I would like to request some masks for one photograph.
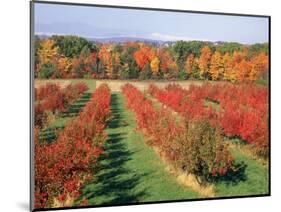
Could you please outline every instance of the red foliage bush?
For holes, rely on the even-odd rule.
[[[36,100],[35,109],[35,125],[41,128],[44,126],[47,114],[46,115],[46,111],[50,111],[54,114],[65,111],[69,105],[73,103],[75,101],[88,90],[88,86],[84,83],[80,82],[73,85],[71,84],[67,86],[64,88],[62,88],[58,85],[53,83],[49,83],[36,89],[35,90],[35,102]]]
[[[35,204],[35,208],[41,208],[52,205],[52,202],[56,196],[59,200],[63,201],[67,194],[75,198],[80,194],[79,190],[83,181],[91,177],[92,168],[97,164],[97,158],[104,152],[102,147],[106,139],[106,135],[104,131],[106,125],[106,121],[110,112],[110,89],[105,85],[101,85],[94,93],[91,99],[86,105],[77,118],[67,123],[63,131],[59,135],[57,140],[53,143],[44,145],[39,143],[38,134],[38,129],[35,130]]]
[[[47,96],[41,104],[45,111],[46,110],[53,112],[51,113],[56,113],[58,111],[60,112],[65,111],[66,104],[67,104],[64,94],[61,92],[57,92],[57,93]]]
[[[268,148],[268,114],[269,116],[268,107],[268,88],[261,86],[257,86],[253,84],[244,84],[234,85],[230,83],[225,83],[212,86],[209,84],[202,87],[207,91],[207,98],[212,99],[220,103],[221,111],[219,115],[219,120],[220,124],[224,131],[226,135],[231,136],[237,136],[241,138],[249,143],[253,145],[260,150],[262,154],[267,154]]]
[[[38,87],[40,88],[35,88],[35,99],[36,101],[45,99],[47,96],[56,94],[57,93],[61,90],[61,88],[58,84],[52,83],[47,83],[46,85],[42,86]]]
[[[83,82],[79,82],[74,85],[74,86],[78,91],[78,92],[80,95],[84,93],[89,89],[87,85]]]
[[[163,104],[168,106],[175,111],[179,113],[189,120],[194,119],[206,117],[207,118],[215,115],[213,109],[210,107],[206,109],[204,105],[204,97],[203,93],[201,89],[197,90],[195,86],[191,86],[189,91],[182,88],[178,85],[170,85],[163,89],[158,88],[154,85],[150,85],[149,90],[150,94],[160,101]]]

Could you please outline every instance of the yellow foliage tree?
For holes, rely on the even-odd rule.
[[[57,68],[62,74],[66,72],[70,72],[69,71],[71,68],[72,64],[70,59],[66,57],[61,57],[58,59]]]
[[[189,54],[186,60],[185,65],[185,69],[188,74],[191,74],[193,70],[194,60],[194,54]]]
[[[209,47],[207,46],[206,46],[201,49],[201,54],[198,61],[199,71],[200,69],[200,75],[202,79],[209,71],[210,61],[212,52],[211,51]]]
[[[52,60],[57,58],[59,54],[58,53],[58,47],[54,47],[54,40],[50,39],[46,39],[41,42],[41,48],[38,50],[39,64],[42,65],[52,61]]]
[[[105,68],[105,72],[107,77],[112,78],[114,77],[113,67],[112,56],[112,47],[109,45],[104,45],[106,44],[102,45],[98,54],[98,56],[102,63]]]
[[[106,73],[108,77],[112,79],[113,77],[114,79],[114,75],[113,66],[112,60],[109,60],[106,67]]]
[[[228,52],[226,52],[222,58],[223,71],[224,79],[229,81],[234,82],[238,79],[236,79],[236,74],[234,69],[233,68],[233,63],[232,58]]]
[[[152,73],[155,75],[159,72],[159,68],[160,60],[159,61],[158,57],[154,57],[151,61],[150,65]]]
[[[217,51],[212,55],[210,63],[210,67],[209,72],[213,80],[217,80],[220,79],[222,74],[223,74],[223,70],[222,59],[220,52]]]
[[[116,73],[120,70],[122,66],[121,65],[120,53],[118,52],[114,52],[112,56],[113,62],[113,68],[115,73]]]

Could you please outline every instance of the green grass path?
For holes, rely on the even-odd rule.
[[[268,168],[260,164],[257,160],[253,159],[242,153],[241,153],[239,149],[232,148],[231,151],[235,158],[238,162],[244,162],[246,165],[244,176],[240,179],[240,181],[236,183],[234,182],[230,183],[222,182],[217,184],[216,187],[218,191],[216,196],[236,196],[253,195],[257,195],[268,194],[269,180],[268,172]]]
[[[111,107],[113,118],[109,121],[107,131],[109,137],[105,145],[105,156],[101,158],[101,166],[98,172],[95,174],[96,178],[90,183],[84,186],[81,198],[87,198],[89,201],[89,205],[96,205],[121,204],[142,202],[157,201],[174,200],[195,198],[199,197],[196,193],[189,189],[179,185],[176,181],[175,177],[171,175],[167,172],[161,160],[151,148],[145,144],[143,135],[135,131],[136,123],[133,113],[125,108],[125,100],[121,93],[112,93]]]

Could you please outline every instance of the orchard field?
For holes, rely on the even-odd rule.
[[[245,45],[234,43],[215,45],[209,42],[186,42],[180,41],[171,46],[166,47],[138,42],[130,42],[123,44],[94,44],[82,38],[71,36],[52,36],[54,37],[36,40],[34,95],[35,193],[35,208],[51,208],[55,207],[117,205],[162,201],[257,195],[267,195],[269,191],[269,97],[267,44]]]
[[[246,85],[241,89],[237,86],[225,83],[203,83],[192,85],[189,81],[184,88],[174,83],[164,82],[158,88],[154,82],[143,82],[140,90],[134,86],[134,81],[130,84],[124,81],[119,92],[120,81],[114,86],[110,85],[111,91],[107,85],[95,80],[73,80],[67,81],[53,80],[39,81],[35,80],[36,94],[36,99],[40,99],[40,91],[43,87],[47,93],[54,84],[62,90],[70,91],[69,86],[81,88],[76,98],[72,98],[71,103],[66,102],[64,107],[58,107],[60,103],[53,100],[46,100],[57,104],[52,105],[44,104],[45,99],[36,101],[35,112],[37,104],[47,105],[47,118],[36,113],[37,118],[42,118],[41,122],[36,122],[35,138],[36,150],[36,187],[38,191],[36,198],[37,207],[61,207],[75,205],[111,205],[144,202],[202,198],[207,197],[258,195],[268,194],[268,117],[257,117],[262,111],[267,114],[267,87],[261,86]],[[232,102],[228,106],[229,99],[224,95],[222,87],[233,91]],[[253,91],[241,96],[238,103],[235,95],[239,95],[247,86],[250,86]],[[257,103],[261,97],[261,92],[264,92],[261,102]],[[247,117],[252,118],[250,122]]]

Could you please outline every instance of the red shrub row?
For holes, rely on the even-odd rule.
[[[38,137],[39,130],[36,127],[35,134],[35,204],[35,208],[40,208],[49,207],[53,204],[54,198],[56,198],[63,203],[68,196],[74,198],[78,197],[81,184],[92,176],[92,168],[97,164],[97,158],[104,152],[102,147],[106,139],[106,135],[104,131],[106,124],[106,120],[110,112],[110,89],[105,85],[101,85],[93,94],[91,99],[82,110],[78,117],[67,123],[64,129],[60,133],[57,140],[51,144],[40,144]]]
[[[126,84],[122,89],[123,94],[126,96],[127,102],[127,107],[135,112],[138,127],[143,131],[148,140],[148,144],[154,146],[164,158],[176,167],[183,171],[194,174],[202,181],[204,182],[208,181],[209,177],[218,175],[223,176],[229,171],[234,171],[234,160],[227,148],[223,143],[221,134],[219,129],[213,127],[203,118],[195,118],[187,122],[183,122],[177,121],[169,109],[163,107],[159,109],[154,108],[152,102],[148,99],[136,88],[130,84]],[[156,92],[155,87],[151,87],[151,93]]]
[[[164,89],[159,89],[152,84],[149,88],[149,92],[162,103],[167,105],[184,116],[186,118],[190,119],[198,117],[204,117],[209,120],[212,124],[219,124],[219,125],[227,136],[237,136],[258,148],[258,149],[267,151],[268,147],[268,92],[267,88],[257,86],[253,84],[246,84],[234,85],[230,83],[213,84],[207,83],[201,86],[191,85],[188,91],[176,85],[169,86]],[[210,100],[219,103],[220,110],[218,111],[213,110],[209,107],[204,106],[206,100]]]
[[[88,90],[88,88],[86,84],[82,82],[73,85],[71,84],[65,87],[66,88],[62,88],[57,84],[49,83],[36,89],[35,90],[35,102],[36,100],[35,109],[35,126],[39,126],[41,128],[46,122],[47,116],[46,112],[49,111],[55,114],[56,113],[65,111],[67,107],[79,98],[83,94]]]
[[[204,105],[205,103],[204,93],[200,90],[196,90],[197,86],[191,85],[189,90],[186,90],[175,84],[169,85],[164,89],[160,89],[155,86],[151,84],[148,89],[149,93],[162,103],[170,107],[170,108],[184,116],[188,120],[200,118],[204,118],[215,121],[216,113],[214,109],[210,106],[206,108]]]
[[[204,93],[203,98],[212,100],[218,102],[221,109],[219,115],[219,122],[224,131],[227,136],[237,136],[258,148],[261,153],[266,153],[268,149],[268,88],[263,86],[258,86],[250,83],[248,84],[244,84],[236,85],[229,83],[214,84],[206,83],[201,87],[197,86],[200,93]]]
[[[215,84],[206,83],[199,89],[204,92],[204,96],[208,98],[216,101],[220,103],[220,106],[224,109],[230,101],[236,104],[252,108],[262,113],[268,113],[268,87],[262,86],[258,86],[254,84],[248,83],[250,84],[241,84],[237,85],[229,83],[225,83]]]

